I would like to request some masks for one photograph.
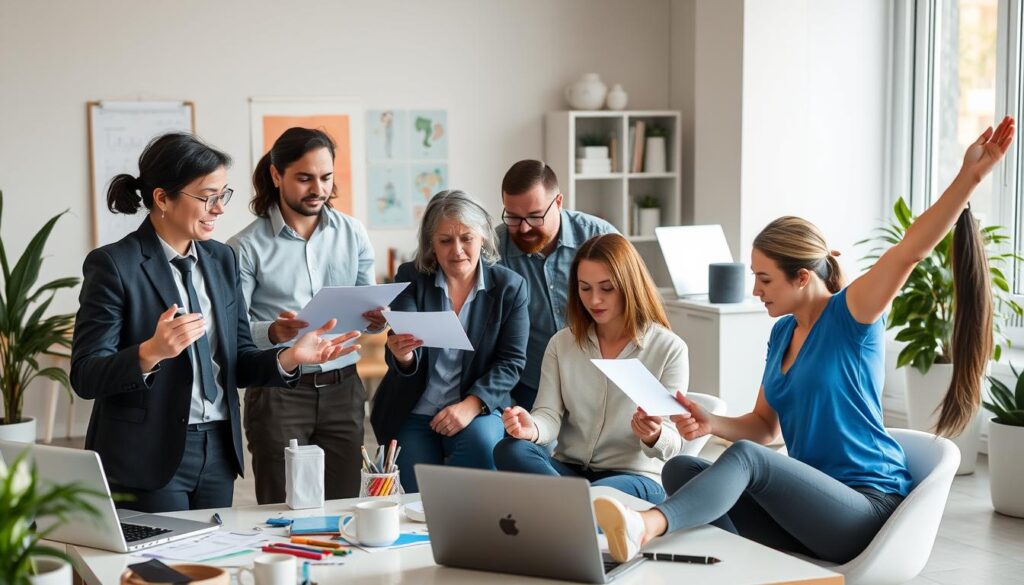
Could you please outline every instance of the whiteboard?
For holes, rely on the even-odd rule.
[[[138,228],[144,218],[145,206],[134,215],[114,214],[107,207],[106,199],[108,183],[116,174],[125,173],[138,176],[138,160],[143,150],[152,138],[170,131],[194,132],[194,106],[191,102],[173,101],[102,101],[87,103],[94,246],[100,246],[115,242]]]

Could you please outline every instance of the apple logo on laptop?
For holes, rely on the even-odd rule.
[[[513,536],[517,535],[519,531],[516,526],[516,520],[512,519],[512,514],[509,514],[508,516],[499,520],[499,525],[501,529],[505,534]]]

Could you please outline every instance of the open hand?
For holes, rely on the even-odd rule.
[[[643,409],[638,407],[633,416],[630,424],[633,434],[639,438],[643,443],[649,447],[653,447],[660,437],[662,425],[662,417],[648,415]]]
[[[343,348],[343,344],[359,337],[360,333],[356,331],[351,331],[329,340],[322,336],[336,326],[336,319],[331,319],[319,328],[308,332],[298,339],[294,345],[279,354],[279,359],[285,371],[292,371],[296,366],[304,364],[318,364],[327,362],[359,350],[361,346],[354,344]]]
[[[960,174],[975,182],[979,182],[990,172],[994,165],[1002,159],[1013,140],[1015,132],[1015,123],[1012,117],[1006,116],[995,130],[989,127],[981,135],[966,151]]]

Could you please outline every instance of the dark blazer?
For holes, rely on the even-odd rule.
[[[523,278],[505,267],[479,262],[483,272],[485,289],[479,292],[470,307],[468,336],[475,350],[463,352],[460,388],[460,396],[475,395],[491,410],[510,406],[509,392],[517,383],[526,362],[526,349],[529,333],[528,288]],[[371,423],[379,443],[384,444],[394,438],[426,389],[428,372],[432,370],[441,349],[422,347],[414,350],[414,362],[411,371],[402,373],[389,349],[384,356],[390,368],[376,391],[371,412]],[[419,273],[412,262],[399,266],[395,281],[411,283],[391,304],[391,309],[398,311],[442,311],[444,291],[435,285],[435,275]]]
[[[159,315],[175,304],[181,305],[172,270],[148,216],[137,230],[117,242],[89,252],[83,267],[83,282],[73,338],[70,378],[75,392],[83,398],[95,400],[84,446],[99,453],[110,482],[123,486],[143,490],[159,489],[168,483],[176,471],[183,456],[191,400],[192,368],[188,350],[160,363],[146,385],[139,365],[139,344],[153,336]],[[215,358],[221,366],[219,384],[223,388],[234,441],[237,474],[243,471],[238,388],[253,385],[294,386],[279,375],[276,355],[280,349],[258,350],[251,339],[247,310],[238,282],[237,262],[231,249],[219,241],[196,242],[199,263],[213,308],[217,346]]]

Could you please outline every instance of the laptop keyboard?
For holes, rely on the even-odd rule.
[[[121,523],[120,526],[127,543],[136,542],[171,532],[171,530],[157,527]]]
[[[606,553],[602,553],[602,557],[604,572],[606,574],[618,567],[622,564],[614,560]]]

